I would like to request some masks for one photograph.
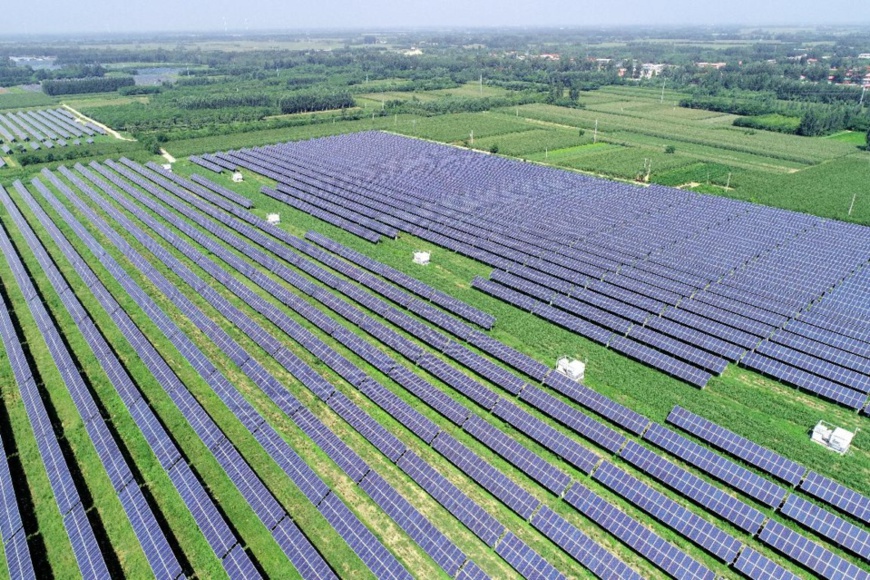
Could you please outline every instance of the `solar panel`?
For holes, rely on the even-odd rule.
[[[848,578],[856,580],[864,580],[870,578],[870,574],[779,523],[772,520],[767,522],[758,537],[760,541],[798,562],[814,573],[824,578],[835,579]]]
[[[466,555],[434,526],[427,518],[407,501],[380,476],[375,471],[370,471],[360,483],[360,487],[446,572],[451,576],[455,576],[460,567],[466,560]]]
[[[734,488],[770,507],[778,507],[786,497],[786,490],[773,483],[694,443],[658,424],[653,424],[643,436],[643,438],[712,476],[730,485]]]
[[[753,580],[799,580],[799,577],[786,570],[774,562],[750,548],[744,548],[737,560],[734,564],[734,568]]]
[[[487,545],[492,547],[505,532],[504,526],[430,465],[414,453],[409,451],[402,456],[397,464],[400,468]]]
[[[506,400],[501,400],[493,410],[493,414],[506,422],[527,436],[580,470],[587,474],[591,472],[600,459],[598,455],[584,447],[565,435],[524,411],[516,405]]]
[[[658,455],[652,451],[633,441],[629,441],[619,456],[640,470],[695,502],[747,532],[754,535],[758,531],[765,520],[764,514],[691,473]]]
[[[525,519],[529,518],[541,503],[534,496],[463,444],[448,434],[441,432],[433,442],[432,447],[484,488]]]
[[[798,522],[834,543],[859,556],[866,560],[870,561],[870,533],[852,524],[816,505],[795,495],[790,495],[780,510],[786,516]]]
[[[716,447],[723,450],[772,475],[794,486],[798,484],[806,473],[807,469],[799,464],[769,450],[679,406],[675,406],[668,416],[667,421],[698,437]]]
[[[489,576],[478,566],[472,561],[468,560],[460,571],[456,577],[456,580],[488,580]]]
[[[515,569],[526,578],[533,578],[550,579],[565,578],[565,576],[510,531],[506,535],[496,546],[496,552],[500,555]]]
[[[641,576],[618,558],[597,544],[576,527],[544,505],[532,519],[532,525],[591,572],[600,578],[618,578],[626,580],[640,580]]]
[[[733,562],[742,546],[738,540],[669,498],[609,462],[605,462],[593,473],[593,478],[644,511],[697,544],[727,564]]]
[[[572,400],[621,426],[636,435],[642,434],[651,423],[649,419],[632,410],[561,374],[553,372],[546,377],[544,384],[552,388]]]
[[[626,440],[624,436],[610,428],[587,416],[578,410],[536,387],[529,385],[520,394],[520,399],[572,429],[603,448],[615,453],[621,449]]]
[[[866,524],[870,524],[870,498],[863,495],[815,472],[811,471],[801,483],[799,488],[806,493],[831,505],[857,518]]]
[[[360,558],[365,565],[379,578],[405,578],[409,579],[414,578],[402,565],[361,522],[338,496],[330,492],[318,505],[318,509],[330,524],[348,544]]]
[[[564,500],[641,555],[673,577],[684,578],[702,578],[708,580],[714,580],[716,574],[629,516],[579,484],[575,484],[564,496]]]
[[[485,420],[476,415],[472,415],[463,425],[463,429],[533,479],[558,496],[563,492],[572,480],[567,474],[555,467]]]
[[[272,535],[285,554],[289,555],[290,560],[302,578],[319,578],[328,579],[336,577],[334,573],[322,556],[321,556],[295,523],[287,516],[272,531]]]
[[[234,580],[245,580],[249,578],[260,578],[262,577],[244,550],[241,544],[237,544],[223,559],[225,570],[230,578]]]

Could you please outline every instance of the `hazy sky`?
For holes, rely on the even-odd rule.
[[[405,27],[432,27],[551,26],[723,24],[870,24],[870,0],[550,0],[546,2],[523,0],[369,0],[354,2],[347,0],[286,1],[274,0],[74,0],[31,0],[15,2],[8,0],[0,11],[0,35],[49,33],[153,31],[223,31],[225,25],[232,30],[330,28],[371,29]]]

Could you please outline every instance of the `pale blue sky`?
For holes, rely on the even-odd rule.
[[[544,2],[513,0],[369,0],[354,2],[347,0],[290,1],[270,0],[76,0],[29,0],[25,2],[8,2],[0,12],[0,35],[51,33],[153,31],[222,31],[226,20],[229,28],[234,30],[329,28],[377,29],[390,28],[537,26],[772,24],[870,24],[870,0],[660,0],[551,0]]]

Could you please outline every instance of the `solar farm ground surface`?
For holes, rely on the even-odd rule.
[[[407,235],[373,245],[259,193],[260,187],[276,185],[270,180],[246,172],[246,182],[238,185],[181,160],[173,168],[177,175],[200,173],[254,201],[254,215],[281,214],[281,229],[299,237],[313,230],[420,280],[497,317],[490,335],[551,367],[562,354],[587,360],[587,386],[662,424],[676,404],[865,494],[870,494],[870,445],[865,432],[860,430],[847,457],[836,456],[809,442],[808,429],[820,419],[852,429],[864,428],[866,418],[733,365],[701,391],[470,288],[475,276],[489,277],[490,268]],[[19,330],[40,376],[41,388],[60,433],[63,448],[111,572],[132,577],[148,576],[149,566],[73,406],[5,261],[0,260],[3,298],[12,305]],[[115,431],[169,538],[177,542],[179,559],[186,573],[202,578],[222,575],[220,565],[102,371],[6,210],[1,210],[0,221],[19,253]],[[264,575],[287,577],[290,564],[228,478],[90,294],[16,189],[5,187],[155,410]],[[180,359],[177,349],[94,258],[87,261],[148,337],[339,576],[368,578],[366,567],[264,451],[201,377]],[[446,576],[370,499],[211,342],[91,224],[86,227],[199,346],[337,495],[346,501],[406,569],[418,576]],[[517,575],[500,556],[466,529],[330,409],[256,346],[195,292],[184,286],[182,292],[276,375],[293,395],[430,519],[475,563],[494,578]],[[76,564],[33,440],[28,420],[7,363],[0,364],[3,389],[3,438],[13,475],[26,483],[19,504],[33,511],[25,521],[30,548],[42,574],[74,578]],[[508,508],[477,485],[300,346],[285,338],[290,349],[499,519],[520,538],[566,575],[583,576],[589,573]],[[463,443],[531,491],[533,495],[643,575],[661,578],[663,572],[438,415],[380,372],[278,302],[276,307],[310,330]],[[717,573],[734,578],[737,573],[521,433],[489,414],[430,375],[426,377],[444,393],[481,413],[517,440]],[[806,570],[671,492],[578,435],[570,436],[656,489],[663,491],[785,568],[805,576]],[[60,215],[29,183],[27,187],[82,256],[90,252]],[[118,233],[174,283],[181,283],[126,230]],[[214,288],[253,319],[268,326],[267,320],[214,281]],[[424,268],[410,263],[413,250],[432,249],[433,263]],[[163,242],[168,252],[201,275],[202,271],[175,248]],[[776,514],[776,519],[823,544],[824,540]],[[866,569],[866,562],[827,544],[830,550]],[[535,411],[530,412],[564,434],[572,432]],[[58,188],[40,176],[48,190],[64,200]],[[742,498],[768,516],[774,511],[748,499]],[[101,217],[110,218],[99,204],[87,202]],[[71,212],[87,224],[82,212],[64,201]]]

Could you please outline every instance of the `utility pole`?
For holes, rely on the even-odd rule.
[[[851,215],[856,198],[857,194],[857,192],[855,192],[854,194],[853,192],[853,197],[848,211],[848,215],[851,216]]]
[[[597,141],[598,121],[596,118],[595,122],[595,126],[593,138],[593,143],[596,143]]]
[[[725,189],[728,190],[730,186],[730,181],[732,173],[730,172],[729,171],[727,178]]]
[[[470,145],[473,145],[474,141],[473,129],[472,131],[471,129],[470,134]]]
[[[479,92],[482,96],[482,73],[480,74],[479,83]]]
[[[862,93],[859,101],[859,105],[860,107],[863,103],[864,98],[866,91],[866,86],[865,84],[862,88]]]
[[[663,103],[664,93],[666,81],[664,78],[663,83],[661,95],[660,103]]]

